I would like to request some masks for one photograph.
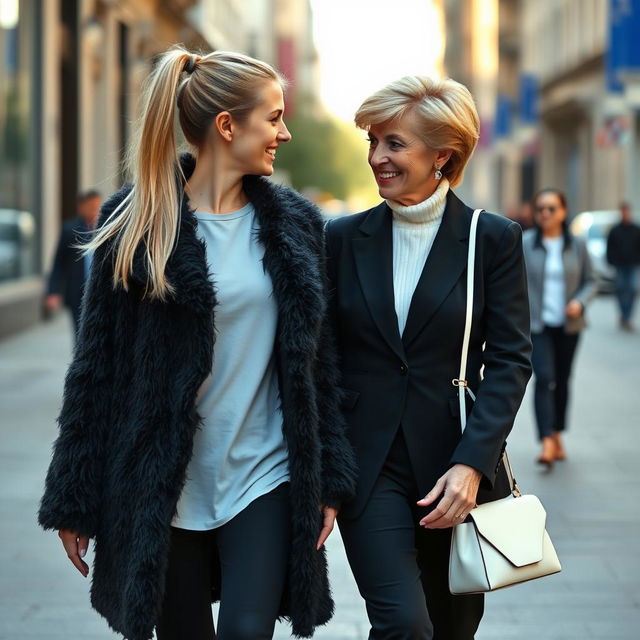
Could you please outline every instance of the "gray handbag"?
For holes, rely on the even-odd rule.
[[[453,527],[449,567],[449,586],[452,594],[484,593],[556,573],[561,571],[561,566],[552,543],[546,531],[546,512],[537,496],[522,494],[514,477],[511,465],[505,449],[502,460],[510,482],[511,494],[507,497],[475,507],[469,514],[465,522]],[[466,379],[466,369],[472,316],[477,223],[482,210],[476,209],[473,215],[470,232],[467,271],[467,298],[465,327],[459,377],[452,381],[459,394],[461,427],[464,432],[466,424],[465,393],[475,401],[475,396],[468,386]]]

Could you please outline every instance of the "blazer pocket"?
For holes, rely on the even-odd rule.
[[[356,405],[360,396],[360,392],[354,390],[346,389],[342,387],[339,387],[340,403],[341,408],[347,410],[353,409]]]

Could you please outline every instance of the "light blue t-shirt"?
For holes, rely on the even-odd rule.
[[[197,407],[205,422],[195,434],[193,456],[187,468],[187,478],[172,526],[193,530],[209,530],[225,524],[255,500],[289,479],[287,450],[283,434],[278,383],[274,352],[277,323],[277,308],[270,277],[263,268],[264,247],[257,241],[258,227],[253,206],[249,204],[239,210],[228,214],[196,213],[199,237],[205,241],[208,267],[216,292],[215,322],[216,334],[212,372],[198,393]]]
[[[547,238],[541,240],[546,250],[544,272],[542,319],[546,326],[559,327],[564,325],[566,321],[566,314],[565,310],[566,302],[563,256],[564,240],[562,236]]]

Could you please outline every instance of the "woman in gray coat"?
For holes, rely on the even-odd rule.
[[[587,304],[596,293],[596,286],[586,245],[570,233],[567,223],[567,203],[563,193],[554,189],[543,189],[533,198],[535,228],[524,233],[523,242],[527,271],[531,317],[531,328],[533,348],[532,363],[535,376],[535,413],[542,450],[537,462],[551,468],[555,460],[563,460],[566,456],[560,433],[565,430],[569,380],[573,361],[581,330],[586,326],[584,312]]]

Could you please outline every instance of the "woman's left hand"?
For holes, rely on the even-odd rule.
[[[579,301],[574,299],[569,302],[566,306],[565,311],[567,317],[571,319],[575,319],[580,317],[583,312],[583,305]]]
[[[338,510],[324,505],[321,508],[324,516],[323,521],[323,525],[318,539],[316,547],[318,551],[324,544],[333,530],[336,518],[338,514]]]
[[[428,529],[449,528],[463,522],[469,513],[476,505],[476,498],[482,476],[481,472],[467,465],[461,464],[456,464],[447,471],[437,482],[433,489],[421,500],[416,503],[420,506],[425,507],[433,503],[441,496],[441,500],[431,513],[420,520],[419,524]]]

